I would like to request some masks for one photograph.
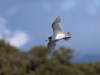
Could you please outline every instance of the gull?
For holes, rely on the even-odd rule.
[[[53,52],[54,54],[56,44],[58,41],[63,39],[67,41],[68,40],[72,37],[71,36],[70,32],[65,33],[64,34],[62,30],[61,23],[60,25],[61,19],[63,17],[59,16],[54,20],[55,21],[51,24],[53,25],[51,26],[53,30],[53,35],[47,38],[49,39],[45,40],[50,42],[48,44],[47,46],[48,50],[48,58],[52,58]]]

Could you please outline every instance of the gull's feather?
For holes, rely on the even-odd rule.
[[[48,44],[47,49],[48,47],[48,58],[51,58],[55,50],[56,42],[57,41],[50,41]]]
[[[63,33],[62,28],[60,24],[61,20],[61,16],[59,16],[55,19],[57,20],[53,20],[55,21],[52,23],[53,35],[62,34]]]

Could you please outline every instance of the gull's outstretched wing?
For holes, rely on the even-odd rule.
[[[48,58],[51,58],[55,50],[56,42],[57,41],[50,41],[48,44],[47,49],[48,47]]]
[[[53,20],[55,21],[52,23],[53,35],[62,34],[63,32],[60,24],[61,20],[61,16],[59,16],[55,19],[57,20]]]

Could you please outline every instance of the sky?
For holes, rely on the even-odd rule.
[[[23,51],[27,51],[28,50],[32,47],[41,45],[46,46],[48,42],[45,42],[45,39],[52,35],[52,30],[51,25],[54,20],[60,15],[62,15],[62,18],[61,25],[64,32],[70,32],[72,36],[72,38],[67,42],[63,40],[58,42],[56,48],[56,49],[60,47],[61,46],[63,46],[74,49],[76,53],[77,52],[81,52],[81,56],[85,56],[86,54],[95,53],[100,53],[100,0],[0,0],[0,39],[4,39],[12,45],[19,48]]]

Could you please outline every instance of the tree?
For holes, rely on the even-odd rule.
[[[72,65],[71,60],[74,56],[73,55],[74,50],[70,48],[63,47],[59,47],[59,49],[55,51],[52,59],[48,59],[47,56],[47,48],[43,46],[36,46],[32,48],[27,52],[21,52],[20,49],[17,48],[12,46],[8,43],[7,44],[4,40],[0,40],[0,75],[100,75],[100,63],[89,63],[77,64],[73,64]]]

